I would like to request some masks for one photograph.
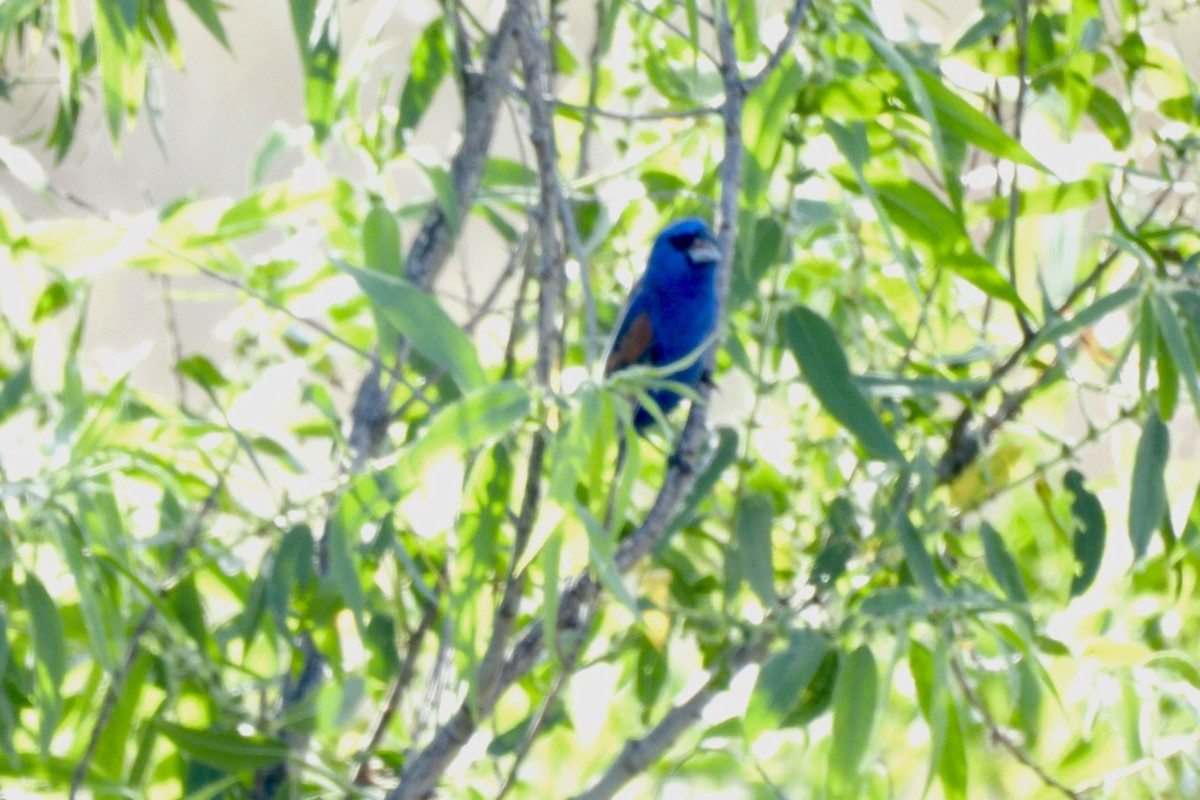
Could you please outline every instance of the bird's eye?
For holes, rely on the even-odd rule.
[[[678,234],[670,238],[670,241],[673,247],[679,250],[686,250],[691,247],[695,240],[695,235],[691,234]]]

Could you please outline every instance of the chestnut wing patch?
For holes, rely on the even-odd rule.
[[[605,363],[605,376],[631,365],[642,362],[648,358],[654,336],[648,312],[643,311],[624,324]]]

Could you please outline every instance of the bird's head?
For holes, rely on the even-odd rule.
[[[715,240],[708,226],[703,220],[696,218],[687,218],[671,224],[660,233],[655,243],[651,257],[652,264],[656,256],[677,260],[682,256],[690,267],[710,267],[720,262],[720,253]]]

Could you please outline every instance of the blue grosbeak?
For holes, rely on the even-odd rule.
[[[671,224],[659,234],[652,248],[645,273],[634,287],[620,318],[605,361],[605,376],[635,364],[662,366],[672,364],[695,352],[713,333],[717,319],[716,274],[721,255],[712,234],[703,220],[689,218]],[[708,362],[707,352],[667,376],[668,380],[694,387],[704,374]],[[681,399],[677,392],[662,387],[648,393],[664,414],[672,410]],[[653,421],[653,415],[639,404],[634,417],[635,428],[641,431]]]

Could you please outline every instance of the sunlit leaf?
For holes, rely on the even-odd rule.
[[[413,131],[422,119],[452,62],[452,55],[446,37],[444,18],[439,16],[424,29],[413,45],[408,74],[400,96],[398,117],[395,129],[395,141],[398,149],[403,150],[410,139]]]
[[[377,272],[360,268],[344,262],[336,261],[337,266],[355,279],[374,305],[396,329],[409,339],[417,350],[450,374],[464,391],[481,387],[486,379],[477,357],[474,347],[460,326],[453,321],[430,294],[407,281]]]

